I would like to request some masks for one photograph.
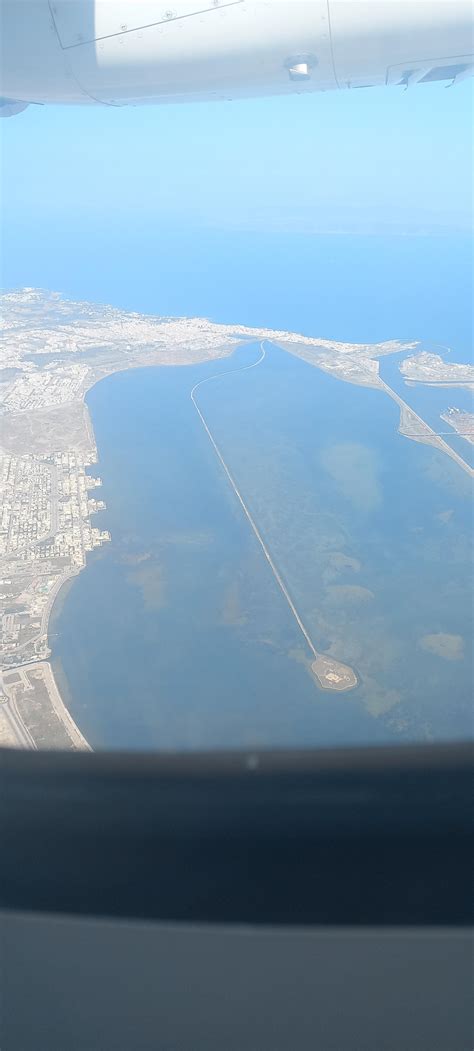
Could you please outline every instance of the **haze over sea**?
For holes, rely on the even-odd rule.
[[[397,409],[381,394],[344,384],[274,348],[259,368],[201,387],[199,405],[282,570],[317,646],[354,665],[362,681],[356,690],[343,694],[319,690],[308,670],[309,653],[224,475],[188,395],[195,382],[257,360],[258,347],[249,347],[215,365],[123,373],[99,383],[88,396],[98,447],[107,511],[95,521],[112,532],[112,543],[95,555],[64,597],[52,623],[54,666],[74,716],[93,746],[151,748],[338,744],[467,736],[470,731],[470,480],[447,457],[397,435]],[[86,265],[86,245],[78,238],[61,274],[56,251],[28,263],[28,283],[61,289],[67,295],[155,314],[197,315],[356,342],[403,338],[450,345],[452,360],[469,361],[471,332],[468,305],[470,262],[468,238],[219,234],[195,230],[159,238],[145,254],[138,234],[120,246],[109,239]],[[459,637],[449,657],[431,652],[423,638],[443,634]],[[456,403],[456,392],[447,391],[447,405]]]
[[[347,234],[319,235],[217,230],[152,221],[145,226],[139,217],[133,229],[117,220],[113,225],[96,226],[93,252],[90,230],[69,216],[59,228],[49,229],[46,245],[43,223],[30,215],[24,226],[18,218],[13,229],[5,222],[3,281],[6,287],[29,285],[61,290],[69,297],[114,304],[123,308],[153,314],[209,317],[216,321],[283,329],[350,342],[374,342],[389,338],[418,339],[452,346],[454,360],[467,360],[472,351],[472,241],[469,233],[419,236],[388,236]]]

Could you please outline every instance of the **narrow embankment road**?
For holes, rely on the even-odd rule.
[[[474,470],[463,457],[456,452],[448,443],[444,441],[443,437],[431,428],[429,424],[421,417],[379,376],[379,380],[382,388],[387,394],[393,400],[397,403],[401,411],[399,429],[400,433],[408,438],[420,441],[438,448],[446,454],[460,466],[465,471],[472,477],[474,476]],[[407,432],[403,427],[404,422],[403,417],[404,412],[408,414],[420,424],[421,428],[421,434]]]
[[[196,400],[196,390],[205,384],[220,378],[255,368],[261,364],[265,357],[264,340],[261,344],[261,353],[258,359],[251,364],[225,373],[218,373],[198,382],[191,391],[191,400],[230,484],[257,539],[262,549],[266,559],[294,617],[303,636],[315,658],[320,656],[314,645],[308,632],[293,602],[285,584],[272,558],[260,532],[225,461],[210,430],[202,412],[199,407]]]

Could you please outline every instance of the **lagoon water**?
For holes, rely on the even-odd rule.
[[[201,366],[138,370],[107,377],[87,395],[98,447],[106,510],[95,522],[112,532],[112,541],[92,557],[55,612],[54,666],[73,716],[93,746],[166,749],[273,745],[286,746],[458,738],[470,733],[471,626],[470,583],[470,480],[447,456],[397,435],[398,408],[382,393],[345,384],[276,347],[267,345],[265,358],[255,369],[244,368],[259,357],[259,346],[243,347],[228,358]],[[209,379],[195,391],[198,406],[286,584],[316,648],[352,665],[359,675],[359,687],[343,695],[319,688],[309,669],[311,653],[229,483],[190,398],[191,389],[201,379]]]
[[[397,406],[376,392],[348,386],[288,355],[271,350],[261,367],[199,388],[200,403],[278,561],[318,648],[332,651],[357,669],[362,684],[348,695],[319,691],[307,668],[308,656],[302,637],[225,478],[188,395],[196,380],[234,368],[237,358],[194,368],[133,371],[107,378],[88,394],[108,510],[93,521],[112,532],[112,542],[93,555],[54,610],[53,662],[74,717],[95,747],[167,748],[272,743],[287,745],[460,737],[469,732],[470,661],[469,479],[448,458],[396,434]],[[282,329],[344,341],[369,342],[397,338],[450,345],[452,361],[467,361],[472,351],[472,248],[469,235],[399,236],[320,235],[201,229],[155,220],[99,224],[95,213],[90,221],[34,227],[29,217],[11,227],[3,264],[5,286],[36,286],[60,290],[67,296],[151,314],[205,316],[216,321]],[[419,638],[442,634],[461,636],[448,659],[421,648]],[[238,352],[238,362],[256,359],[258,348]],[[447,404],[458,404],[456,391],[446,390]],[[388,357],[382,367],[398,368]]]

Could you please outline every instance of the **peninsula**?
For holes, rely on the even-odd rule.
[[[406,381],[442,386],[463,386],[474,390],[474,366],[469,364],[446,362],[440,355],[423,351],[404,360],[399,368]]]

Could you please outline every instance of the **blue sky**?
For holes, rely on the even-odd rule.
[[[373,89],[226,103],[132,108],[68,107],[31,107],[16,117],[1,122],[3,176],[2,283],[6,288],[30,285],[60,290],[66,295],[150,313],[200,315],[218,320],[287,329],[352,341],[376,340],[398,336],[436,340],[468,354],[472,339],[471,282],[472,159],[471,150],[472,86],[467,80],[452,89],[437,84],[401,89]]]
[[[471,154],[472,86],[468,81],[447,90],[443,84],[421,85],[406,92],[395,88],[321,94],[226,103],[131,108],[32,106],[21,115],[2,122],[3,200],[10,224],[32,220],[59,228],[66,217],[94,227],[114,222],[128,226],[166,218],[178,226],[197,225],[213,228],[318,232],[418,232],[468,229],[472,218],[472,158]]]

